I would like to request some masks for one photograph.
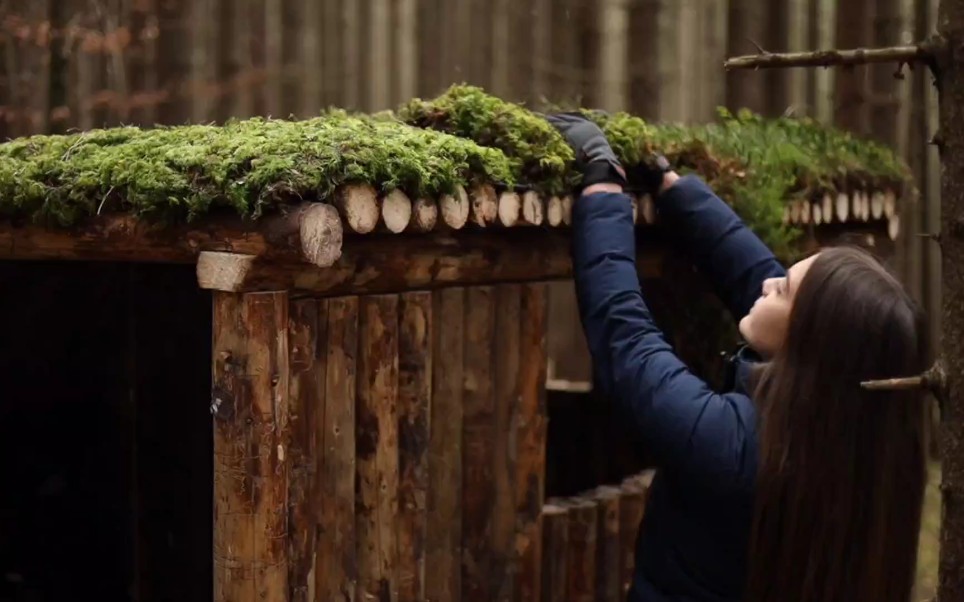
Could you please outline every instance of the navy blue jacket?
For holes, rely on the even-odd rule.
[[[751,356],[738,355],[734,390],[718,393],[688,370],[663,337],[645,303],[635,265],[635,241],[630,198],[623,194],[597,193],[577,199],[573,216],[573,247],[574,275],[582,324],[595,366],[597,385],[623,412],[635,435],[657,460],[657,471],[638,538],[635,575],[629,601],[715,602],[740,600],[743,589],[757,459],[757,414],[743,384]],[[696,176],[685,176],[655,201],[661,224],[708,279],[737,321],[750,310],[766,278],[786,275],[772,252],[743,223],[738,216]]]

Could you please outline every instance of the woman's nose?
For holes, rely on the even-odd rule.
[[[767,279],[763,282],[762,289],[762,296],[765,297],[767,296],[774,290],[775,286],[776,279],[770,278],[772,279]]]

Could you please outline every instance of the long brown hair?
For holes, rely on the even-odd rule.
[[[908,602],[913,587],[926,471],[923,395],[915,391],[871,392],[859,387],[864,380],[917,375],[927,368],[928,345],[922,312],[896,279],[870,255],[857,249],[840,247],[823,250],[802,279],[794,300],[785,346],[757,373],[756,401],[760,409],[759,467],[748,562],[746,602]]]

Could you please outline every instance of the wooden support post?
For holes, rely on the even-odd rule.
[[[621,602],[624,598],[621,586],[621,575],[620,554],[621,550],[620,529],[620,489],[612,487],[599,487],[594,494],[597,510],[596,602]]]
[[[568,571],[568,558],[570,541],[569,532],[569,520],[568,509],[560,503],[549,503],[542,509],[543,525],[541,546],[544,553],[541,559],[541,597],[535,599],[547,602],[568,602],[570,599],[568,591],[569,582]]]
[[[464,345],[464,315],[465,291],[461,288],[448,288],[433,292],[433,314],[436,318],[433,331],[433,365],[430,439],[429,444],[429,470],[428,513],[432,518],[426,526],[426,566],[432,568],[425,573],[425,599],[430,600],[460,601],[461,576],[462,426],[462,392]]]
[[[644,490],[633,481],[625,481],[621,487],[621,495],[619,511],[620,553],[620,565],[622,596],[626,595],[631,585],[635,568],[635,557],[636,541],[645,506]]]
[[[287,403],[289,371],[287,333],[288,298],[286,293],[239,295],[215,293],[213,299],[213,371],[212,410],[214,414],[214,515],[214,600],[235,602],[271,600],[288,601],[287,501],[289,425]]]
[[[316,485],[318,449],[317,417],[323,415],[327,353],[325,347],[327,340],[327,300],[304,299],[290,302],[288,330],[289,383],[288,412],[291,435],[289,481],[289,584],[292,602],[315,602],[315,567],[317,510],[320,502]]]
[[[400,312],[398,397],[399,419],[399,487],[398,564],[399,602],[417,602],[425,599],[425,545],[427,509],[429,432],[433,369],[431,350],[434,332],[431,292],[417,292],[402,294]]]
[[[356,519],[359,578],[356,600],[397,600],[397,558],[398,432],[397,393],[398,377],[398,297],[394,295],[361,298],[360,307],[356,430],[357,477],[356,482]]]
[[[567,562],[567,573],[569,584],[568,599],[574,602],[594,602],[596,591],[596,565],[598,532],[597,531],[597,515],[596,504],[591,500],[580,498],[573,498],[569,503],[569,542]]]
[[[495,367],[495,400],[493,450],[493,471],[494,495],[490,542],[492,561],[490,571],[492,582],[492,600],[514,600],[515,574],[518,570],[515,551],[516,511],[516,464],[517,434],[513,428],[520,398],[521,285],[506,284],[496,287],[493,360]]]
[[[315,582],[316,600],[350,600],[354,597],[358,573],[356,554],[355,511],[355,482],[356,460],[355,412],[358,335],[358,301],[356,297],[333,298],[328,301],[327,354],[324,388],[325,410],[316,414],[317,435],[316,444],[319,450],[317,487],[318,513],[318,529],[315,560]]]
[[[494,514],[494,490],[493,477],[495,438],[495,393],[493,385],[493,351],[492,346],[495,323],[495,296],[493,287],[472,287],[467,289],[465,314],[464,397],[462,464],[463,487],[462,494],[462,599],[466,601],[489,601],[493,599],[492,585],[489,578],[492,562],[490,530]]]
[[[518,601],[539,601],[542,597],[543,581],[540,576],[543,564],[542,512],[544,499],[545,451],[547,432],[547,407],[546,402],[547,356],[546,340],[547,324],[547,285],[542,283],[522,285],[520,304],[521,327],[519,365],[519,396],[514,428],[516,432],[515,501],[516,518],[515,545],[519,565],[515,593]]]

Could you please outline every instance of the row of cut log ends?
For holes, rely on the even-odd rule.
[[[849,192],[826,193],[817,200],[803,199],[790,202],[784,207],[783,224],[819,226],[834,223],[848,223],[878,221],[887,221],[889,239],[895,240],[899,234],[900,220],[897,194],[892,189],[871,191],[857,190]]]
[[[545,197],[534,191],[518,192],[510,190],[499,192],[489,184],[476,185],[469,190],[459,186],[452,194],[443,194],[437,199],[422,197],[413,199],[398,188],[380,196],[371,185],[355,184],[339,187],[331,203],[308,203],[296,206],[282,221],[285,239],[291,244],[291,235],[297,236],[300,255],[310,264],[320,267],[330,267],[340,259],[345,229],[356,234],[382,232],[399,234],[405,232],[423,233],[438,230],[461,230],[467,227],[482,228],[509,228],[527,226],[563,227],[571,224],[573,199],[570,195]],[[841,223],[887,219],[890,236],[895,239],[900,228],[896,195],[892,190],[869,192],[859,191],[825,195],[818,201],[804,200],[789,202],[785,209],[784,222],[795,225]],[[631,195],[635,224],[656,224],[657,214],[651,195]]]
[[[336,192],[331,203],[307,203],[296,207],[283,222],[290,233],[300,235],[300,255],[308,262],[319,267],[331,267],[340,257],[345,231],[357,234],[379,232],[399,234],[405,232],[422,233],[470,228],[507,228],[527,226],[562,227],[571,225],[573,197],[569,195],[545,197],[534,191],[517,192],[510,190],[499,192],[490,184],[477,185],[468,190],[460,186],[451,194],[444,194],[436,198],[420,197],[413,200],[403,191],[396,189],[381,195],[370,185],[353,184],[340,187]],[[653,199],[648,195],[632,196],[634,221],[638,224],[652,224],[657,220]]]
[[[654,471],[648,470],[639,474],[627,477],[618,485],[604,485],[567,498],[554,497],[547,500],[542,509],[542,600],[549,601],[579,599],[606,601],[624,600],[632,581],[635,565],[635,549],[638,531],[644,514]]]

